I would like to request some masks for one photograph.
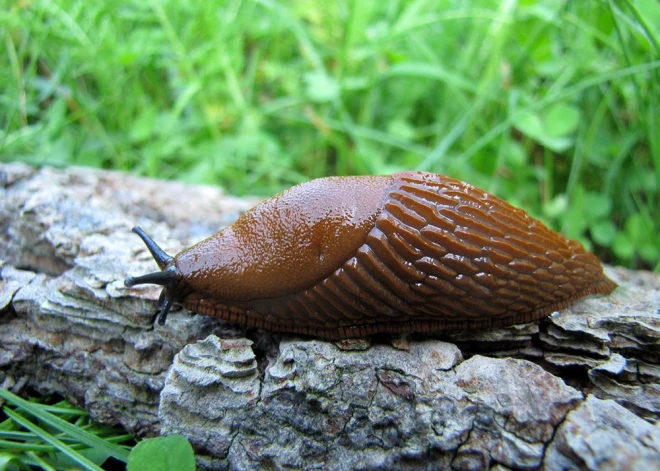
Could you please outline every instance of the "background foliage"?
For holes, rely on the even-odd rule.
[[[336,2],[268,0],[211,0],[192,2],[169,0],[0,0],[0,32],[4,57],[0,63],[0,161],[19,160],[33,164],[86,165],[126,170],[146,175],[223,185],[231,192],[268,195],[300,181],[331,174],[388,173],[402,169],[430,170],[467,180],[512,202],[596,251],[604,260],[638,268],[660,269],[660,11],[657,0],[578,1],[556,0],[340,0]]]

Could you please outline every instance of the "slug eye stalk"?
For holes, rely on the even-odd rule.
[[[136,226],[131,230],[135,233],[141,238],[149,250],[161,270],[165,269],[173,260],[173,257],[168,254],[162,249],[158,246],[156,242],[145,233],[139,226]]]
[[[168,314],[175,300],[175,292],[177,287],[183,278],[181,273],[174,264],[174,258],[168,254],[153,241],[140,227],[137,226],[132,229],[143,241],[149,250],[161,270],[162,271],[147,274],[135,277],[127,277],[124,282],[125,286],[130,288],[136,285],[145,284],[156,284],[164,287],[159,297],[155,318],[159,325],[164,325]]]

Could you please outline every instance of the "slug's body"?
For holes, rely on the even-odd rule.
[[[421,172],[402,172],[391,176],[371,177],[331,177],[300,184],[256,206],[227,228],[171,258],[138,229],[163,271],[126,280],[126,286],[150,282],[165,286],[158,305],[162,321],[173,302],[180,302],[189,310],[275,331],[300,333],[331,339],[359,337],[381,332],[418,332],[501,326],[535,321],[589,294],[608,294],[617,286],[604,275],[599,260],[579,244],[551,230],[521,210],[469,184],[440,175]]]

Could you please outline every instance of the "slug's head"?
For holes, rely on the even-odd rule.
[[[127,277],[124,282],[126,287],[131,287],[141,284],[156,284],[164,287],[158,299],[156,316],[159,324],[164,326],[167,315],[175,300],[179,298],[184,288],[183,276],[174,263],[174,258],[163,251],[150,237],[145,234],[141,228],[136,226],[133,230],[144,242],[157,263],[161,271],[135,277]]]

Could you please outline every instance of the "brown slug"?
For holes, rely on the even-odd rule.
[[[467,183],[436,174],[421,172],[403,172],[388,176],[328,177],[300,184],[266,200],[241,216],[234,224],[171,258],[137,226],[134,231],[143,239],[162,271],[124,280],[127,287],[145,283],[164,285],[157,307],[161,325],[174,302],[181,303],[186,309],[231,321],[274,331],[306,334],[329,339],[361,337],[377,333],[440,331],[501,326],[533,322],[589,294],[610,294],[617,285],[604,275],[600,261],[580,244],[553,231],[523,211]]]

